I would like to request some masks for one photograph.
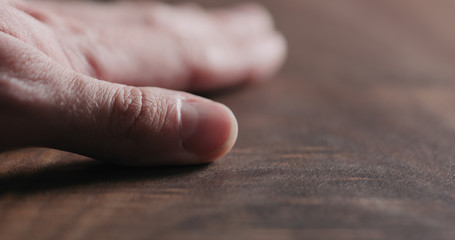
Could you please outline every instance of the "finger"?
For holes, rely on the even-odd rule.
[[[19,46],[14,52],[7,50],[0,52],[1,59],[6,59],[2,65],[3,70],[8,69],[8,74],[0,79],[1,103],[10,107],[1,111],[0,118],[2,131],[12,147],[28,145],[50,147],[65,150],[96,158],[123,164],[136,165],[155,165],[192,164],[209,162],[223,155],[231,149],[237,137],[237,127],[235,118],[230,110],[221,104],[189,94],[157,88],[138,88],[97,80],[63,68],[39,52],[34,52],[27,46],[16,39],[7,36],[2,38],[1,44]],[[29,133],[34,136],[16,135],[18,129],[23,133]],[[22,119],[19,125],[15,119]]]
[[[237,4],[229,8],[217,8],[209,10],[203,9],[200,5],[189,2],[173,5],[172,6],[161,2],[129,2],[121,1],[114,4],[110,3],[79,1],[60,2],[48,1],[41,1],[38,3],[32,3],[18,2],[14,5],[31,13],[37,13],[43,9],[50,9],[56,14],[68,17],[94,25],[113,25],[117,27],[123,25],[128,27],[133,25],[152,24],[156,21],[168,20],[185,22],[189,19],[202,18],[218,18],[226,24],[238,25],[236,24],[247,25],[244,29],[264,31],[269,31],[273,26],[273,20],[268,10],[261,5],[253,2]],[[163,17],[167,19],[156,19]]]
[[[257,3],[252,2],[248,2],[235,5],[230,8],[224,9],[215,9],[211,11],[214,17],[219,19],[222,23],[224,28],[225,29],[240,37],[251,36],[255,36],[262,37],[262,35],[269,33],[274,30],[274,21],[270,12],[263,6]]]
[[[60,14],[61,18],[71,19],[71,24],[78,23],[77,31],[69,31],[61,26],[61,20],[55,19],[56,23],[50,23],[58,33],[62,47],[76,71],[112,82],[138,86],[155,86],[179,90],[206,91],[233,86],[252,80],[267,78],[275,73],[283,62],[286,51],[286,43],[283,36],[274,30],[272,18],[269,13],[257,5],[239,6],[226,10],[206,11],[196,7],[173,7],[162,4],[133,5],[124,3],[117,5],[106,5],[106,9],[98,12],[94,10],[104,7],[94,8],[90,5],[79,5],[79,9],[87,9],[84,13],[68,8]],[[82,14],[83,18],[77,18],[77,14]],[[45,12],[49,10],[40,9]]]

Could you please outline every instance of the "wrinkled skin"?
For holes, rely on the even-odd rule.
[[[0,0],[0,130],[2,137],[0,144],[1,151],[30,146],[50,147],[127,165],[156,165],[193,164],[209,162],[227,153],[235,142],[237,134],[237,123],[231,111],[223,105],[182,91],[207,92],[267,78],[274,74],[282,63],[286,52],[286,45],[282,36],[275,30],[269,13],[259,6],[250,4],[208,11],[194,5],[171,6],[160,3],[130,3],[100,4],[85,2],[70,3],[6,1]]]

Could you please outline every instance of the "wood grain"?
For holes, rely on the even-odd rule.
[[[169,168],[130,168],[111,166],[75,155],[44,149],[27,149],[0,154],[0,239],[308,239],[455,239],[455,66],[455,3],[444,0],[433,1],[395,0],[382,1],[340,0],[270,0],[262,2],[269,7],[276,17],[278,26],[287,36],[290,47],[289,59],[283,71],[273,81],[213,97],[232,108],[239,120],[240,133],[238,143],[229,155],[210,165]],[[236,1],[206,1],[200,2],[208,6],[222,6]]]

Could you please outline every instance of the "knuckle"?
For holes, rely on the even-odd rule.
[[[111,114],[108,119],[110,123],[110,132],[116,133],[125,136],[130,136],[132,131],[139,126],[141,122],[144,117],[145,105],[144,107],[143,92],[137,88],[127,87],[123,87],[115,90],[115,91],[112,97],[112,110]]]
[[[143,89],[134,87],[121,87],[114,92],[112,104],[112,113],[109,120],[110,122],[110,128],[112,132],[119,134],[121,138],[134,141],[141,141],[156,137],[161,133],[167,122],[169,109],[168,104],[165,98],[161,98],[153,95]]]

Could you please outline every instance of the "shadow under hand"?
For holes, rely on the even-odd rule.
[[[89,185],[102,183],[111,184],[126,182],[153,181],[176,177],[181,177],[205,169],[208,165],[185,166],[171,167],[131,167],[114,165],[89,159],[74,155],[62,154],[67,157],[64,160],[52,161],[52,163],[42,163],[30,162],[31,167],[15,168],[14,171],[0,171],[0,194],[13,193],[18,193],[25,194],[51,190],[68,189]]]

